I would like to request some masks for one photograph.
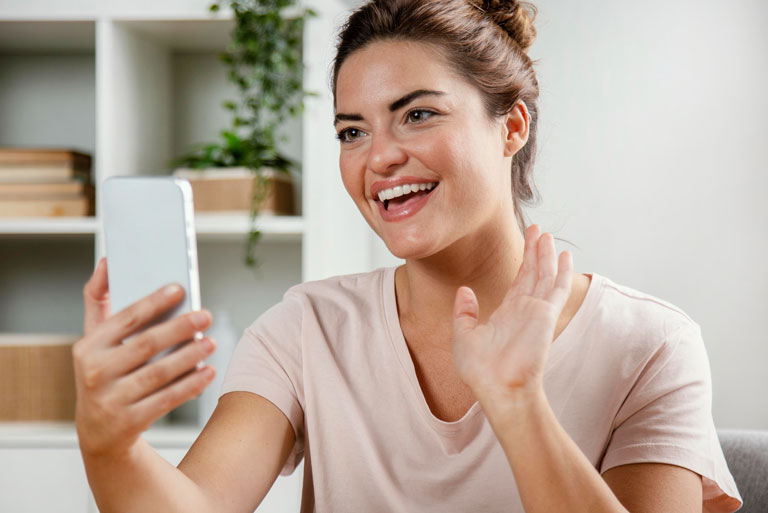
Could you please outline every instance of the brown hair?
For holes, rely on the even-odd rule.
[[[432,44],[447,57],[447,61],[454,71],[478,89],[490,117],[502,116],[512,111],[517,102],[522,100],[526,104],[530,117],[529,137],[526,145],[515,154],[512,163],[512,192],[515,203],[515,215],[521,230],[525,230],[527,223],[521,204],[535,205],[538,195],[532,181],[532,173],[535,159],[539,88],[533,67],[534,63],[526,53],[537,35],[533,23],[538,10],[531,3],[508,0],[371,0],[352,13],[340,31],[331,85],[335,100],[337,80],[340,68],[350,54],[376,41],[393,40],[412,41]]]

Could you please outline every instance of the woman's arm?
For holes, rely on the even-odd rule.
[[[217,407],[205,428],[180,464],[178,468],[207,493],[214,503],[216,512],[250,512],[256,509],[272,486],[293,449],[295,438],[293,429],[288,419],[281,410],[267,399],[249,392],[231,392],[221,397]]]
[[[605,512],[658,513],[668,511],[679,513],[702,513],[702,489],[700,476],[692,471],[671,465],[659,464],[644,464],[626,465],[607,470],[604,480],[576,444],[560,425],[550,407],[542,389],[531,394],[514,397],[483,398],[481,404],[504,450],[513,472],[526,513],[549,512],[583,512],[598,513]]]
[[[484,325],[479,323],[479,307],[472,289],[461,287],[457,292],[453,315],[454,332],[452,346],[454,363],[461,378],[474,392],[504,450],[516,480],[521,499],[527,513],[580,512],[627,513],[673,511],[687,513],[701,510],[701,482],[696,473],[669,465],[631,465],[607,471],[605,481],[558,422],[544,393],[543,374],[558,318],[570,295],[573,271],[570,254],[564,251],[557,260],[552,235],[541,235],[537,224],[526,229],[523,263],[513,285],[501,304]],[[638,487],[632,480],[643,483]]]
[[[690,470],[673,465],[657,463],[640,463],[617,466],[604,472],[603,478],[623,505],[632,513],[647,513],[663,511],[673,511],[685,513],[692,512],[701,513],[703,500],[702,493],[703,489],[700,475]]]
[[[123,455],[92,456],[83,452],[88,479],[101,512],[156,512],[204,512],[217,513],[254,511],[272,486],[289,455],[294,443],[293,429],[284,414],[274,405],[262,397],[246,392],[235,392],[223,396],[207,425],[177,468],[166,461],[141,438]]]

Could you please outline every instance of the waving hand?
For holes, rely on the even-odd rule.
[[[548,233],[541,235],[537,224],[526,229],[525,245],[523,263],[513,284],[500,305],[484,325],[479,323],[479,306],[474,292],[468,287],[459,287],[454,303],[452,352],[454,363],[461,378],[473,391],[478,398],[505,396],[516,391],[541,387],[544,368],[559,316],[570,295],[572,284],[573,266],[570,252],[564,251],[557,260],[553,237]]]

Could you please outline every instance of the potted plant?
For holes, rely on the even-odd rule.
[[[299,172],[298,166],[277,150],[277,129],[288,117],[299,115],[303,110],[304,91],[302,82],[303,68],[301,53],[303,28],[306,20],[316,13],[310,9],[297,7],[298,0],[221,0],[212,4],[209,9],[214,13],[225,7],[231,8],[235,23],[229,46],[219,56],[228,68],[228,78],[239,89],[239,99],[224,102],[223,107],[232,112],[232,127],[221,132],[221,142],[199,145],[175,161],[176,165],[192,169],[241,167],[249,170],[253,176],[253,191],[250,203],[250,229],[247,239],[245,261],[248,266],[255,266],[254,248],[261,235],[254,222],[264,201],[277,190],[276,184],[289,179],[291,170]]]

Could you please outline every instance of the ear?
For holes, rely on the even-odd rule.
[[[512,156],[520,150],[527,142],[529,134],[530,124],[530,114],[525,103],[520,99],[508,114],[504,115],[504,132],[503,130],[505,156]]]

